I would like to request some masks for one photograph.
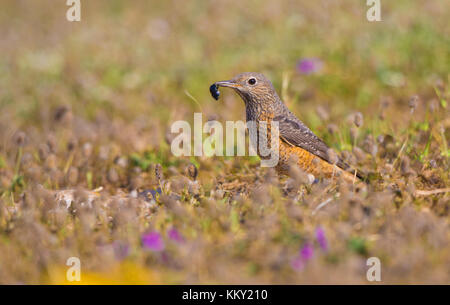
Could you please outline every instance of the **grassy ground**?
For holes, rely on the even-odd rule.
[[[367,22],[365,1],[166,1],[82,1],[82,22],[67,22],[65,1],[28,1],[6,0],[0,13],[0,283],[61,283],[66,281],[66,260],[72,256],[81,258],[83,283],[366,283],[367,257],[380,258],[383,283],[450,283],[449,193],[441,190],[449,187],[450,125],[449,105],[450,37],[448,22],[450,8],[445,1],[381,1],[383,22]],[[267,74],[290,109],[348,161],[370,175],[370,186],[356,193],[348,185],[326,181],[307,186],[301,173],[281,178],[268,169],[259,167],[259,161],[248,157],[174,157],[170,151],[170,125],[178,119],[193,121],[193,112],[202,112],[204,120],[244,120],[244,103],[234,93],[224,90],[218,103],[209,96],[208,85],[243,71],[258,71]],[[318,73],[302,74],[297,65],[303,58],[317,58],[323,65]],[[155,200],[139,193],[162,188]],[[68,210],[64,198],[74,198]]]

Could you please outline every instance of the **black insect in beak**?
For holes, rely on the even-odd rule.
[[[219,86],[224,87],[226,87],[235,89],[239,89],[241,86],[239,84],[232,80],[227,80],[229,81],[219,81],[210,86],[210,91],[212,96],[214,97],[217,101],[220,95],[220,91],[219,93],[218,89]]]
[[[209,89],[212,96],[215,100],[218,100],[220,95],[220,93],[218,89],[218,87],[215,82],[214,84],[211,85]]]

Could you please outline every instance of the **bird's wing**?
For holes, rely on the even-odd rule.
[[[279,130],[280,136],[284,141],[293,146],[297,146],[313,154],[330,163],[332,163],[328,154],[329,147],[319,138],[304,124],[291,113],[286,114],[288,115],[281,115],[274,118],[273,120],[279,122]],[[345,170],[349,170],[349,166],[339,158],[336,165]]]

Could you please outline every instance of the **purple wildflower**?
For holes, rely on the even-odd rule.
[[[323,63],[320,59],[316,58],[304,58],[299,61],[297,65],[297,70],[302,74],[312,74],[317,72],[321,70]]]
[[[313,254],[313,248],[311,244],[307,243],[306,243],[300,251],[301,258],[305,261],[306,261],[312,258]]]
[[[324,230],[320,227],[319,226],[316,230],[316,238],[319,244],[319,245],[323,251],[327,251],[328,249],[328,245]]]
[[[151,232],[142,236],[142,242],[145,247],[153,251],[162,251],[164,248],[164,244],[161,235],[157,232]]]
[[[178,243],[182,243],[184,242],[184,238],[180,232],[175,228],[171,228],[168,232],[168,237],[172,240]]]
[[[296,258],[291,262],[291,266],[294,270],[298,271],[302,270],[305,266],[307,261],[311,259],[313,256],[313,248],[311,244],[310,243],[306,243],[302,248]]]

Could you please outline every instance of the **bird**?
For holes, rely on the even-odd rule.
[[[270,123],[274,121],[278,122],[279,130],[279,159],[277,165],[275,166],[278,173],[288,175],[290,167],[294,164],[298,165],[303,171],[316,177],[321,177],[332,178],[341,176],[348,182],[353,183],[366,180],[362,173],[352,168],[334,153],[326,143],[312,132],[307,126],[290,111],[280,98],[270,80],[260,73],[254,72],[245,72],[237,75],[229,80],[215,82],[210,88],[211,93],[216,100],[219,96],[218,87],[224,87],[233,89],[241,98],[245,104],[247,122],[252,121],[257,123],[266,122],[268,131],[267,134],[270,135]],[[263,158],[258,150],[258,155]]]

